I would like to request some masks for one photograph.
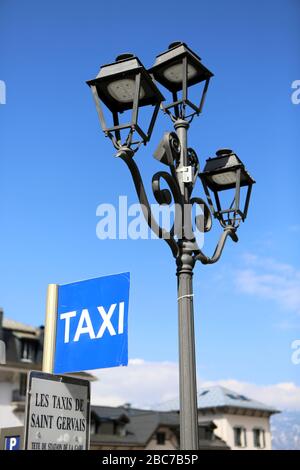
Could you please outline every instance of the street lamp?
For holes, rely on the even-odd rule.
[[[179,118],[185,119],[201,113],[204,103],[210,79],[214,75],[201,62],[200,57],[189,48],[185,43],[177,41],[170,44],[168,50],[162,53],[157,56],[154,65],[149,71],[157,81],[172,93],[173,102],[163,106],[164,111],[170,115],[173,121]],[[198,106],[190,100],[188,96],[188,87],[204,82],[204,86]],[[190,115],[186,114],[186,107],[190,107]],[[174,107],[174,114],[169,111]],[[179,91],[182,97],[177,96]]]
[[[117,150],[117,156],[126,163],[131,173],[141,207],[148,224],[158,237],[164,239],[168,244],[176,261],[177,268],[178,290],[180,397],[180,447],[184,450],[197,450],[199,445],[198,438],[197,394],[192,277],[195,264],[198,260],[203,264],[212,264],[219,260],[228,236],[234,241],[238,241],[236,232],[241,222],[246,219],[253,180],[236,154],[228,149],[219,150],[214,157],[207,160],[204,170],[200,172],[197,154],[192,148],[188,147],[187,132],[192,119],[202,111],[210,79],[213,75],[202,63],[200,57],[191,50],[185,43],[175,42],[170,45],[167,51],[157,56],[154,66],[147,72],[137,57],[130,54],[119,56],[114,64],[102,66],[96,79],[87,82],[92,90],[103,131],[112,141]],[[169,116],[174,124],[175,132],[166,132],[155,152],[154,157],[169,168],[170,172],[162,171],[156,173],[152,178],[152,188],[156,201],[160,204],[170,204],[175,201],[175,214],[173,227],[168,231],[158,224],[152,212],[140,173],[133,157],[141,144],[146,144],[150,139],[159,107]],[[206,256],[200,249],[197,243],[192,221],[192,204],[201,205],[203,212],[201,230],[207,233],[211,228],[213,215],[219,222],[223,229],[212,257]],[[154,107],[148,131],[143,132],[137,122],[139,107],[149,105]],[[204,84],[198,104],[191,101],[188,96],[189,86]],[[234,191],[233,203],[228,207],[222,209],[219,194],[226,190]],[[208,204],[201,198],[191,196],[199,176],[207,198]],[[132,109],[132,122],[120,126],[117,113]],[[101,100],[112,113],[114,126],[107,128],[101,106]],[[172,95],[171,103],[163,104],[164,99],[153,80],[164,86]],[[246,187],[247,191],[244,208],[240,208],[241,187]],[[120,130],[128,129],[128,135],[122,140]],[[170,189],[162,189],[161,185],[163,179]],[[138,134],[137,140],[132,139],[134,132]],[[215,202],[213,202],[210,192],[214,194]]]
[[[236,227],[246,218],[251,194],[252,186],[255,182],[248,172],[238,156],[229,149],[221,149],[216,152],[216,157],[207,159],[206,164],[203,171],[200,175],[207,198],[212,212],[215,218],[217,218],[223,227],[231,226]],[[225,190],[229,190],[234,189],[234,195],[232,203],[229,208],[222,209],[220,201],[219,193]],[[240,207],[241,187],[247,188],[243,211]],[[215,205],[213,203],[210,196],[209,189],[214,193]]]
[[[104,132],[112,141],[114,146],[118,149],[124,146],[137,149],[142,143],[146,144],[150,139],[155,121],[159,110],[160,103],[164,98],[156,86],[148,73],[138,58],[131,54],[123,54],[116,57],[116,62],[102,66],[96,78],[87,82],[91,88],[95,102],[101,126]],[[138,123],[138,109],[151,104],[154,108],[150,122],[147,130],[143,130]],[[112,114],[113,121],[113,125],[107,126],[104,112],[101,105],[101,100]],[[131,120],[120,125],[120,114],[132,109]],[[125,140],[121,138],[121,131],[128,130]],[[135,135],[138,140],[133,140]]]

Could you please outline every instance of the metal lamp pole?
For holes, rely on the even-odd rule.
[[[178,324],[179,346],[179,374],[180,396],[180,447],[184,450],[198,450],[198,426],[197,403],[196,359],[195,354],[194,314],[193,301],[193,269],[195,264],[191,242],[185,238],[185,228],[187,224],[185,220],[186,212],[184,209],[182,220],[182,240],[179,246],[179,255],[177,259],[177,271],[178,285],[177,289],[178,297]],[[184,120],[178,119],[174,125],[180,144],[180,157],[177,172],[179,185],[185,206],[190,204],[190,196],[187,186],[183,180],[183,169],[188,167],[187,154],[187,134],[189,126],[188,122]]]
[[[180,446],[182,450],[197,450],[199,445],[198,432],[196,366],[193,300],[193,270],[197,260],[205,265],[217,262],[220,258],[228,236],[235,242],[239,241],[236,234],[238,226],[246,219],[252,186],[255,183],[236,154],[227,148],[216,152],[216,156],[208,159],[201,174],[198,159],[195,151],[187,146],[187,135],[190,123],[195,116],[201,113],[210,78],[214,75],[201,62],[200,58],[185,43],[175,42],[170,45],[167,51],[157,56],[154,66],[148,72],[143,66],[140,60],[132,54],[123,54],[113,63],[102,66],[96,78],[87,82],[91,88],[102,129],[117,150],[116,156],[125,162],[131,174],[139,201],[145,218],[152,231],[169,245],[177,266],[180,393]],[[161,205],[170,205],[174,200],[175,206],[175,217],[173,226],[169,231],[159,225],[155,218],[148,199],[140,172],[133,156],[141,146],[150,140],[156,118],[160,108],[171,118],[176,132],[165,133],[163,138],[154,154],[155,158],[168,167],[169,171],[158,171],[152,178],[152,188],[155,199]],[[203,232],[208,232],[212,226],[212,216],[218,220],[223,230],[212,256],[208,257],[201,250],[197,243],[192,221],[192,208],[194,204],[201,207],[202,215],[195,218],[196,227]],[[143,131],[138,121],[140,107],[150,105],[154,108],[148,129]],[[204,82],[204,86],[200,102],[198,106],[188,99],[188,86]],[[219,193],[228,189],[234,190],[234,199],[229,208],[222,209]],[[172,93],[173,101],[168,105],[163,104],[164,98],[154,82],[153,78],[168,89]],[[191,196],[199,176],[206,195],[207,203],[201,198]],[[112,112],[113,126],[107,126],[101,102]],[[132,110],[131,121],[121,125],[119,119],[124,111]],[[243,186],[248,188],[243,209],[240,208],[240,191]],[[162,189],[162,182],[168,185],[168,189]],[[127,136],[121,137],[126,130]],[[181,98],[176,94],[181,91]]]

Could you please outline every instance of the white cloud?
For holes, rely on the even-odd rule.
[[[170,362],[147,362],[141,359],[131,359],[127,367],[97,370],[92,372],[99,380],[92,385],[92,398],[93,404],[118,406],[128,402],[135,406],[152,407],[157,404],[177,398],[178,394],[178,364]]]
[[[235,272],[235,279],[237,287],[243,292],[276,301],[282,308],[300,314],[300,271],[288,264],[279,263],[273,259],[260,257],[252,254],[245,254],[244,259],[246,267]]]
[[[98,380],[92,384],[92,404],[97,405],[103,405],[118,406],[128,402],[137,407],[164,409],[176,408],[178,404],[178,364],[171,362],[148,362],[141,359],[131,359],[128,367],[97,370],[92,373],[97,376]],[[287,409],[300,410],[300,387],[291,382],[287,382],[267,385],[258,385],[231,379],[209,382],[202,379],[197,386],[221,385],[281,410]]]

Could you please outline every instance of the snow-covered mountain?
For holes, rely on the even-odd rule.
[[[276,415],[271,418],[271,430],[273,439],[272,440],[272,448],[278,450],[300,450],[300,411],[285,411],[281,413]]]

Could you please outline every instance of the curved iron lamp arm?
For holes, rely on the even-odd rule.
[[[233,241],[236,242],[238,241],[238,238],[236,234],[236,230],[232,227],[228,226],[224,230],[220,237],[219,241],[212,257],[211,258],[206,256],[199,248],[199,250],[195,250],[194,255],[194,259],[195,261],[199,260],[203,264],[212,264],[218,261],[220,258],[228,236],[230,236]]]
[[[155,219],[150,206],[142,179],[140,172],[133,158],[133,153],[131,149],[127,148],[121,148],[116,155],[124,161],[129,169],[135,186],[136,191],[142,210],[144,216],[150,229],[160,238],[164,239],[171,249],[173,255],[176,259],[179,253],[179,248],[177,243],[173,236],[174,232],[173,227],[170,232],[159,226]],[[157,172],[152,179],[152,186],[155,198],[159,204],[170,204],[172,200],[171,193],[175,202],[175,203],[183,207],[183,201],[177,181],[167,172]],[[170,190],[160,188],[160,178],[162,178],[166,181],[170,188]],[[177,211],[175,211],[175,220],[174,224],[176,228],[176,217],[178,217]]]

